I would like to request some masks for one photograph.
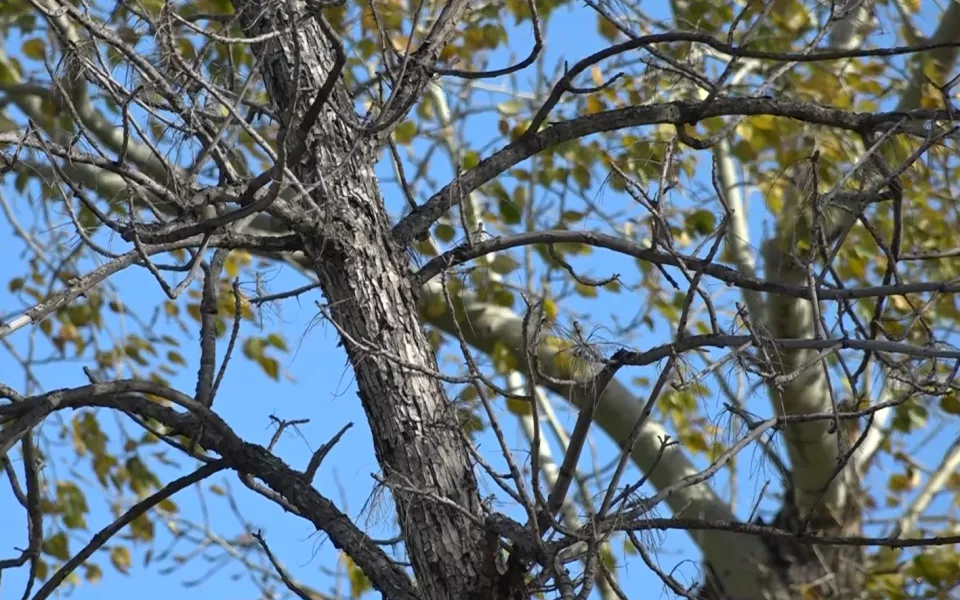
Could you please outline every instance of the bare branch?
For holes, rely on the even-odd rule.
[[[43,600],[55,592],[60,585],[75,569],[81,565],[123,528],[164,500],[185,488],[197,483],[226,468],[228,463],[224,460],[205,464],[192,473],[177,479],[133,506],[117,519],[94,535],[90,542],[54,573],[34,595],[34,600]]]

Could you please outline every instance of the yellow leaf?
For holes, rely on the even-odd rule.
[[[48,573],[48,566],[46,561],[42,560],[37,560],[37,580],[43,581],[47,579]]]
[[[201,319],[200,311],[200,307],[199,302],[195,304],[187,304],[187,310],[188,314],[194,319],[199,322]]]
[[[351,590],[351,598],[358,599],[366,592],[372,590],[372,585],[370,581],[363,572],[352,560],[348,555],[342,553],[342,557],[346,566]]]
[[[32,38],[24,42],[21,49],[24,55],[35,60],[43,60],[45,53],[46,46],[44,40],[37,38]]]
[[[590,285],[578,282],[575,282],[575,292],[579,295],[583,297],[592,298],[597,297],[597,290],[595,286]]]
[[[907,311],[911,310],[910,304],[906,297],[901,295],[890,296],[890,301],[893,306],[897,309],[903,311]]]
[[[390,37],[391,46],[399,53],[403,53],[408,43],[408,37],[401,35],[394,35]]]
[[[608,19],[601,15],[598,15],[598,22],[597,29],[600,35],[611,42],[616,39],[620,33],[616,26]]]
[[[394,132],[394,138],[397,143],[402,144],[409,144],[413,139],[416,133],[416,124],[412,121],[407,120],[399,125]]]
[[[941,398],[940,406],[942,410],[947,413],[955,415],[960,415],[960,400],[955,393],[951,393]]]
[[[820,600],[822,597],[817,590],[816,586],[803,586],[801,593],[801,600]]]
[[[918,472],[914,471],[904,474],[895,474],[890,477],[887,484],[890,491],[897,493],[909,491],[915,487],[919,482],[920,477]]]
[[[43,542],[41,547],[44,552],[58,559],[65,561],[70,558],[67,535],[63,532],[59,532]]]
[[[544,314],[549,321],[555,321],[558,313],[558,308],[555,301],[548,298],[544,300],[543,305]]]
[[[680,434],[680,442],[691,451],[705,454],[709,451],[709,447],[702,432],[698,431],[690,431],[685,433]]]
[[[591,77],[595,85],[598,86],[602,85],[604,80],[602,72],[598,66],[594,65],[591,69]]]
[[[603,104],[598,97],[594,96],[589,96],[586,101],[586,114],[593,114],[601,112],[605,109]]]
[[[102,571],[98,565],[89,564],[85,566],[85,572],[84,576],[87,582],[94,584],[99,582],[102,578]]]
[[[126,574],[129,570],[132,564],[132,561],[130,551],[126,547],[120,546],[116,546],[111,550],[110,557],[111,562],[116,569],[122,573]]]
[[[276,359],[269,357],[261,357],[258,361],[263,370],[273,379],[278,381],[279,377],[279,364]]]
[[[507,408],[513,415],[524,416],[532,414],[532,408],[529,401],[513,398],[509,398],[507,401]]]
[[[775,117],[771,115],[761,115],[749,118],[749,122],[756,130],[764,130],[771,131],[775,129]]]
[[[464,169],[468,170],[473,168],[477,166],[480,162],[480,158],[479,154],[475,151],[467,151],[463,157],[463,165]],[[498,129],[503,133],[507,133],[502,129],[498,123]],[[504,121],[500,121],[501,123],[505,123]]]

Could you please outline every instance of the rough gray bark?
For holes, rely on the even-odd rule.
[[[339,116],[355,114],[342,82],[338,81],[324,110],[306,138],[307,152],[291,169],[312,194],[286,206],[293,218],[289,224],[300,236],[329,306],[329,315],[339,330],[357,379],[359,395],[372,430],[376,456],[393,495],[401,529],[420,591],[425,599],[469,598],[491,585],[484,572],[483,528],[476,525],[481,515],[477,482],[460,431],[440,381],[426,374],[438,368],[418,315],[416,295],[408,279],[406,257],[390,240],[387,216],[374,172],[374,143]],[[298,43],[288,36],[275,37],[255,49],[264,55],[262,74],[274,108],[291,132],[300,123],[334,65],[335,57],[319,25],[313,20],[297,28]],[[250,36],[287,29],[290,20],[274,3],[238,0],[234,1]]]

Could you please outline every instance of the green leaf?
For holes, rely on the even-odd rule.
[[[498,188],[496,192],[499,199],[499,209],[501,218],[505,224],[520,224],[523,210],[526,204],[526,188],[523,186],[517,186],[514,190],[512,197],[502,188]]]
[[[196,50],[190,39],[185,36],[177,36],[177,48],[180,53],[186,60],[191,61],[195,60],[197,55]]]
[[[508,398],[506,404],[508,411],[513,414],[519,416],[526,416],[532,414],[532,407],[530,401],[513,398]]]
[[[716,216],[710,211],[701,209],[695,211],[686,217],[686,222],[687,230],[702,235],[707,235],[711,233],[715,230],[716,222]]]
[[[161,483],[157,477],[138,456],[132,456],[126,460],[125,465],[126,470],[130,477],[129,484],[130,489],[140,497],[144,497],[151,489],[160,489]]]
[[[200,307],[199,303],[192,303],[187,305],[187,312],[192,318],[198,322],[201,320]]]
[[[912,488],[911,482],[907,475],[898,473],[890,476],[887,483],[887,486],[890,491],[896,493],[902,493],[911,490]]]
[[[154,523],[144,514],[137,517],[130,523],[129,527],[133,538],[137,540],[147,541],[148,542],[154,540]]]
[[[512,307],[515,301],[513,293],[507,289],[501,288],[495,291],[493,295],[494,297],[494,303],[499,306],[508,307]]]
[[[590,188],[592,177],[588,168],[579,164],[573,167],[572,175],[575,181],[579,184],[581,188],[586,189]]]
[[[949,414],[960,415],[960,398],[954,393],[949,393],[941,398],[940,406],[943,411]]]
[[[513,258],[505,254],[499,254],[494,260],[490,266],[493,271],[502,275],[506,275],[516,269],[520,265]]]
[[[508,373],[516,369],[517,365],[515,356],[503,342],[498,340],[494,343],[491,356],[495,370],[499,373],[504,374]]]
[[[88,511],[85,495],[83,493],[76,484],[68,481],[59,481],[57,484],[57,501],[62,512],[62,518],[65,526],[72,529],[86,528],[85,515]]]
[[[88,563],[84,565],[85,572],[84,573],[84,578],[88,583],[95,584],[100,582],[102,578],[102,569],[97,565]]]
[[[37,576],[38,580],[43,581],[47,579],[49,568],[48,563],[41,559],[37,559]]]
[[[480,157],[478,153],[472,150],[466,152],[463,157],[463,168],[467,170],[475,168],[480,162]]]
[[[500,216],[504,223],[513,225],[521,223],[522,216],[521,209],[509,199],[501,199],[498,206]]]
[[[484,430],[484,424],[482,420],[475,411],[462,407],[457,407],[457,419],[465,431],[469,434],[480,432]]]
[[[438,224],[435,228],[435,234],[440,241],[446,243],[451,242],[454,238],[455,234],[455,230],[451,225],[445,224]]]
[[[608,41],[613,42],[621,33],[614,23],[603,15],[598,15],[597,17],[598,21],[597,28],[599,34]]]
[[[575,290],[577,294],[583,297],[588,298],[596,298],[598,294],[596,286],[589,285],[577,282],[575,284]]]
[[[65,561],[70,558],[69,543],[67,536],[64,532],[59,532],[49,538],[42,543],[41,548],[43,552],[60,560]]]
[[[928,413],[926,409],[913,403],[906,403],[898,406],[895,410],[895,414],[891,424],[894,429],[906,433],[923,427],[926,423]]]
[[[81,204],[78,208],[78,221],[87,233],[91,233],[97,230],[103,224],[99,217],[84,204]]]
[[[243,348],[243,353],[248,359],[257,360],[262,357],[265,344],[264,340],[260,338],[249,338],[244,341]]]
[[[282,336],[276,333],[272,333],[267,336],[266,340],[268,344],[284,352],[288,352],[288,347],[285,341]]]
[[[258,362],[266,374],[274,380],[279,380],[279,364],[276,359],[264,356],[259,358]]]
[[[128,548],[121,546],[115,546],[110,553],[110,560],[114,567],[123,574],[127,574],[132,564],[131,554]]]
[[[363,572],[352,560],[349,556],[343,553],[342,557],[347,570],[348,576],[350,583],[350,589],[351,597],[355,600],[359,598],[365,593],[372,590],[372,584]]]
[[[400,124],[394,131],[394,138],[397,144],[410,144],[415,136],[417,127],[415,122],[408,120]]]
[[[24,55],[34,60],[41,61],[44,59],[46,48],[45,42],[39,38],[33,38],[25,41],[22,45],[21,49]]]

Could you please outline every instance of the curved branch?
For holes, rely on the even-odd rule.
[[[759,280],[746,277],[729,267],[710,263],[702,259],[679,254],[671,255],[651,250],[629,240],[597,232],[554,230],[552,231],[532,232],[500,237],[476,243],[471,247],[459,246],[430,261],[418,272],[413,275],[415,282],[425,284],[442,270],[492,252],[530,244],[574,242],[608,249],[662,266],[684,267],[702,270],[706,274],[731,286],[747,290],[770,293],[787,298],[808,299],[812,288],[796,283],[784,283],[779,280]],[[960,284],[955,280],[947,280],[849,288],[814,287],[819,300],[847,300],[861,298],[871,298],[920,293],[960,293]],[[778,337],[788,338],[797,336],[783,335]]]
[[[452,207],[459,203],[463,195],[476,189],[523,161],[558,144],[593,134],[646,125],[695,123],[708,118],[724,116],[771,116],[788,118],[808,123],[856,132],[868,131],[908,121],[948,121],[952,119],[951,111],[923,110],[864,113],[846,111],[811,103],[769,98],[734,98],[718,97],[708,103],[683,101],[622,108],[583,116],[558,123],[531,136],[525,136],[499,150],[446,186],[418,208],[412,211],[393,228],[392,234],[395,242],[406,247]]]
[[[848,546],[900,548],[919,548],[960,544],[960,535],[940,536],[924,538],[902,539],[886,537],[830,536],[798,533],[770,526],[734,522],[714,521],[706,519],[671,518],[651,518],[622,523],[618,523],[614,529],[628,531],[662,530],[711,531],[725,531],[738,533],[742,537],[753,536],[768,539],[788,540],[792,542],[821,546]],[[731,548],[727,551],[737,551]]]
[[[138,249],[130,251],[98,267],[84,276],[71,281],[67,288],[38,303],[8,323],[0,323],[0,339],[28,325],[37,323],[116,273],[142,261],[143,257],[170,251],[180,248],[200,246],[201,240],[197,237],[168,244],[148,245],[141,245]],[[254,236],[239,234],[229,234],[221,237],[212,238],[206,245],[211,248],[252,249],[270,252],[291,250],[299,245],[299,238],[292,234],[287,236]]]
[[[117,519],[96,533],[87,545],[72,557],[49,578],[33,597],[33,600],[44,600],[54,593],[67,577],[123,528],[161,502],[187,487],[203,480],[226,468],[227,464],[223,459],[203,465],[194,472],[177,479],[141,501],[135,504]]]
[[[543,44],[541,26],[535,0],[528,0],[528,7],[530,11],[533,30],[534,44],[528,56],[517,64],[505,68],[478,72],[453,69],[434,69],[435,73],[442,76],[452,76],[469,80],[499,77],[517,72],[534,63],[542,50]]]
[[[793,53],[760,51],[725,43],[709,35],[691,32],[671,32],[636,37],[627,41],[604,49],[577,62],[561,79],[554,87],[550,95],[533,118],[524,136],[534,135],[565,92],[571,89],[573,79],[592,65],[622,53],[656,44],[676,42],[691,42],[703,44],[721,53],[738,58],[750,58],[777,62],[808,63],[842,59],[873,57],[889,57],[940,49],[960,47],[960,42],[954,39],[936,41],[931,43],[887,48],[869,49],[826,50],[800,53]]]
[[[174,205],[178,204],[176,195],[166,187],[141,172],[127,167],[116,161],[75,150],[69,147],[46,140],[34,135],[22,135],[18,133],[0,133],[0,146],[21,146],[52,155],[70,162],[97,168],[113,173],[142,186],[151,193]]]
[[[387,554],[328,499],[319,493],[304,474],[292,468],[261,446],[244,441],[220,418],[212,414],[199,419],[193,414],[180,413],[138,394],[124,393],[122,389],[136,383],[142,390],[168,398],[186,398],[183,394],[159,384],[125,381],[60,391],[34,398],[28,398],[16,404],[0,407],[0,414],[21,419],[40,409],[47,415],[59,410],[83,407],[101,407],[135,414],[147,420],[152,419],[185,436],[196,436],[200,447],[210,449],[221,456],[228,467],[241,475],[249,475],[258,478],[295,507],[303,518],[328,535],[336,548],[345,551],[384,596],[399,600],[420,600],[403,568],[394,563]],[[50,401],[51,394],[60,394],[56,402]],[[206,408],[194,406],[193,410],[202,413]]]

